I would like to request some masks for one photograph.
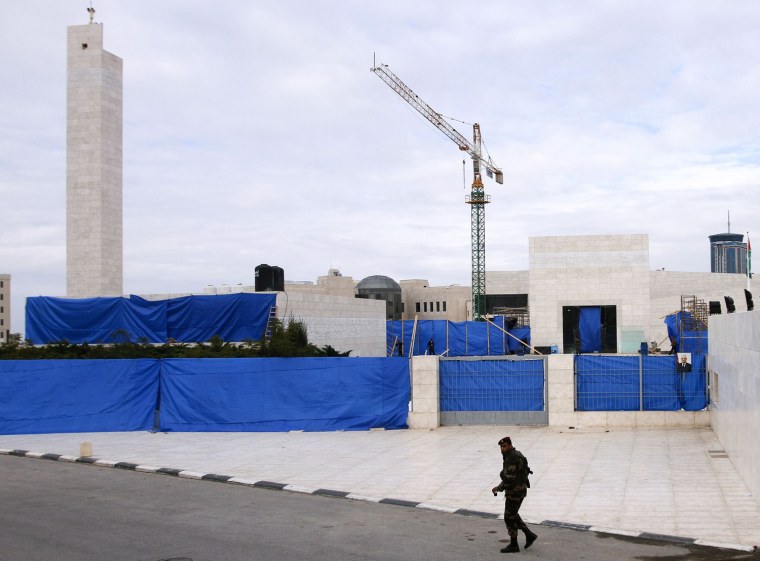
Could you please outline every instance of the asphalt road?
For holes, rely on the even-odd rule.
[[[403,507],[195,480],[102,467],[0,455],[0,561],[206,561],[369,560],[388,561],[504,559],[499,551],[507,534],[502,521],[463,516]],[[535,526],[539,539],[530,549],[520,552],[519,559],[574,560],[721,560],[760,559],[759,554],[610,536],[561,528]]]

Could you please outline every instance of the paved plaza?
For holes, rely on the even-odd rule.
[[[148,432],[25,435],[0,435],[0,453],[15,450],[80,457],[83,442],[92,443],[92,456],[108,462],[130,462],[147,471],[161,467],[185,470],[184,476],[209,473],[229,475],[240,481],[270,481],[289,485],[288,489],[305,492],[322,489],[350,492],[350,497],[371,500],[387,498],[419,502],[431,508],[454,511],[459,509],[498,514],[503,513],[503,494],[496,499],[489,490],[498,483],[501,458],[496,441],[510,434],[516,447],[529,458],[532,486],[520,512],[529,524],[548,521],[591,526],[595,530],[631,535],[646,533],[693,538],[707,545],[752,546],[760,544],[760,507],[710,429],[582,429],[546,427],[494,427],[480,426],[388,431],[257,433],[152,433]]]

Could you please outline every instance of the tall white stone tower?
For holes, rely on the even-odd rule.
[[[103,49],[103,26],[92,21],[93,9],[90,24],[68,27],[67,75],[67,297],[122,296],[123,286],[122,154],[123,104],[123,60]]]

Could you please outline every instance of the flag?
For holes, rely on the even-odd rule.
[[[749,235],[747,235],[747,274],[749,279],[753,278],[752,277],[751,266],[751,245]]]

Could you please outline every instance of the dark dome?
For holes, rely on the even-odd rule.
[[[377,290],[386,291],[401,292],[401,288],[399,284],[389,277],[381,275],[373,275],[363,279],[357,284],[356,289],[363,291],[379,291]]]

